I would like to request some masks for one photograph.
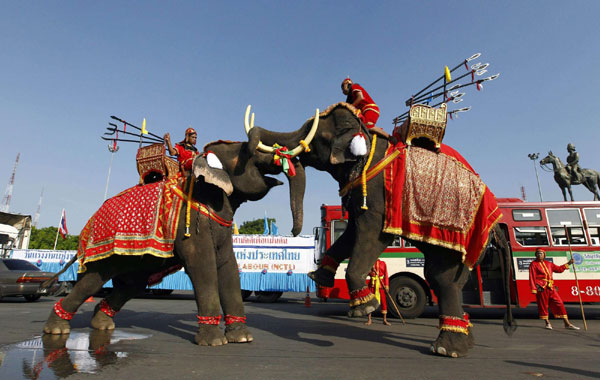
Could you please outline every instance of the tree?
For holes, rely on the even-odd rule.
[[[257,219],[250,221],[246,221],[242,223],[239,229],[240,234],[264,234],[264,218],[259,218],[261,219]],[[276,223],[276,218],[267,218],[269,227],[272,222]]]
[[[30,249],[53,249],[57,231],[57,227],[47,227],[39,229],[32,227],[32,228],[29,246]],[[77,250],[79,240],[79,236],[67,235],[66,240],[59,236],[56,248],[58,250]]]

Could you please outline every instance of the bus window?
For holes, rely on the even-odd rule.
[[[337,240],[346,229],[347,227],[347,221],[343,220],[334,220],[330,223],[332,224],[332,228],[331,245]]]
[[[585,219],[587,220],[588,230],[590,237],[591,241],[591,245],[596,246],[600,246],[600,208],[594,208],[592,209],[584,209]]]
[[[516,221],[540,221],[542,220],[541,213],[539,209],[514,209],[513,211],[512,209],[513,220]]]
[[[574,245],[586,245],[587,243],[580,214],[578,209],[547,209],[547,215],[551,231],[553,245],[558,245],[565,246],[569,244]],[[569,241],[565,235],[565,225],[569,232]]]
[[[523,246],[548,246],[549,244],[547,232],[545,227],[540,226],[538,227],[534,226],[532,227],[514,227],[515,237],[516,242]]]

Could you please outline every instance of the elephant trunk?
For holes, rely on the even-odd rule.
[[[294,166],[296,171],[296,175],[292,177],[288,177],[289,182],[290,204],[293,220],[293,226],[292,231],[293,236],[297,236],[301,232],[303,224],[303,200],[305,191],[306,181],[305,172],[304,168],[298,160],[294,160]]]

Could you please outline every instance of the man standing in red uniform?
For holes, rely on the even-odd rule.
[[[372,268],[369,274],[370,278],[369,289],[376,297],[380,304],[381,310],[383,317],[383,325],[391,325],[387,320],[387,302],[385,290],[389,291],[389,278],[386,263],[378,259]],[[371,312],[368,315],[368,321],[364,324],[371,325],[372,323]]]
[[[552,329],[549,319],[548,305],[556,318],[563,318],[565,328],[575,330],[579,330],[579,328],[570,323],[562,300],[558,292],[554,289],[553,272],[560,273],[564,272],[573,262],[573,258],[567,263],[559,266],[549,261],[544,260],[546,255],[544,249],[538,248],[535,253],[537,259],[532,261],[529,268],[530,285],[532,293],[536,294],[538,308],[539,318],[545,320],[545,329]]]
[[[341,86],[343,94],[347,96],[346,102],[352,105],[361,111],[359,117],[361,120],[370,131],[384,137],[389,140],[391,139],[396,140],[394,138],[381,128],[376,126],[376,123],[380,115],[379,108],[364,88],[358,84],[354,84],[350,78],[345,78],[342,83]]]
[[[164,135],[164,140],[170,155],[176,156],[179,163],[181,172],[183,173],[191,170],[194,158],[199,153],[195,146],[197,138],[197,132],[191,127],[185,130],[185,138],[180,142],[175,144],[175,148],[171,145],[170,134],[168,133]]]

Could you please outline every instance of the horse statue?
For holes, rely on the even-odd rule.
[[[554,178],[561,190],[563,195],[564,201],[567,201],[565,189],[567,189],[571,199],[571,201],[574,201],[571,189],[571,185],[576,185],[583,184],[588,190],[594,194],[594,201],[600,200],[600,195],[598,191],[600,180],[600,174],[598,171],[591,169],[581,169],[581,175],[577,175],[577,173],[573,173],[573,177],[567,170],[567,169],[561,160],[550,151],[548,155],[539,162],[543,169],[544,165],[551,164],[553,165]]]

